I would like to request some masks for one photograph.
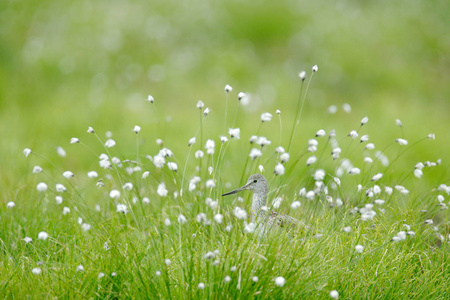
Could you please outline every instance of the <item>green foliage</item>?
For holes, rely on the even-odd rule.
[[[2,169],[0,177],[0,294],[5,298],[61,298],[262,299],[329,298],[329,292],[337,289],[341,298],[442,299],[449,298],[448,233],[448,211],[438,205],[437,195],[449,196],[437,186],[449,184],[447,154],[449,136],[449,83],[448,1],[403,1],[397,2],[253,1],[188,1],[77,2],[43,0],[0,2],[0,124]],[[232,197],[223,198],[219,195],[241,185],[250,174],[258,172],[261,164],[270,186],[268,206],[277,197],[284,199],[278,211],[296,217],[307,226],[292,233],[279,232],[261,240],[253,234],[244,232],[245,222],[232,215],[236,205],[250,212],[251,193],[244,193],[242,202]],[[274,149],[280,145],[288,150],[293,125],[297,119],[300,83],[297,73],[305,68],[309,78],[312,64],[320,65],[306,95],[283,175],[277,176],[272,173],[280,158]],[[324,185],[328,187],[333,205],[322,191],[311,201],[298,194],[301,189],[313,190],[317,184],[313,177],[316,169],[325,169]],[[146,156],[156,156],[163,146],[173,150],[174,156],[165,159],[178,164],[178,172],[156,167]],[[359,175],[342,174],[341,185],[333,189],[336,173],[345,158],[362,171]],[[379,197],[386,203],[374,206],[375,218],[364,222],[357,211]],[[215,154],[196,160],[194,152],[203,149],[207,139],[216,140]],[[121,159],[123,167],[113,164],[111,169],[100,168],[98,162],[100,153]],[[365,144],[346,136],[353,129],[361,136],[367,133],[376,150],[364,150]],[[420,180],[413,175],[416,162],[436,161],[441,157],[442,165],[424,168]],[[331,159],[332,141],[327,138],[331,129],[336,129],[336,139],[342,151],[339,159]],[[227,135],[229,126],[241,129],[241,139],[221,143],[218,135]],[[308,143],[322,127],[328,135],[318,138],[318,152],[308,153]],[[263,147],[248,144],[251,135],[266,136],[273,144]],[[406,224],[416,233],[396,243],[390,240],[401,231],[408,231]],[[206,118],[194,105],[201,98],[212,111]],[[117,144],[114,148],[104,148],[105,135],[110,129]],[[252,161],[247,155],[254,146],[262,150],[263,156]],[[389,166],[382,165],[374,152],[380,150],[391,160]],[[245,107],[236,98],[241,90],[252,96]],[[377,183],[382,192],[371,199],[365,193]],[[259,115],[267,111],[273,114],[271,122],[261,123]],[[194,191],[189,191],[189,182],[195,175],[201,178]],[[158,184],[164,182],[169,196],[157,195]],[[46,193],[35,190],[39,181],[49,184]],[[275,286],[274,279],[280,275],[286,279],[284,287]],[[306,159],[316,154],[318,163],[306,167]],[[66,185],[66,193],[55,192],[56,182]],[[206,197],[219,202],[214,210],[205,203]],[[118,200],[108,197],[112,189],[122,192]],[[228,83],[235,89],[226,97],[222,89]],[[21,151],[28,146],[34,151],[26,160]],[[56,146],[65,148],[67,157],[57,156]],[[61,173],[70,169],[76,176],[67,180]],[[127,214],[117,212],[117,204],[126,204]],[[402,147],[393,141],[399,137],[410,142]],[[99,178],[87,178],[87,171],[97,170]],[[43,167],[43,173],[31,174],[35,164]],[[37,238],[41,230],[50,234],[46,241]],[[343,103],[351,103],[352,113],[342,111]],[[401,194],[394,186],[405,186],[410,194]],[[326,113],[330,105],[337,105],[337,114]],[[134,185],[130,192],[121,188],[127,181]],[[217,213],[224,215],[223,224],[213,220]],[[79,137],[81,144],[69,144],[70,137]],[[302,203],[297,210],[289,206],[296,199]],[[207,222],[195,220],[201,212],[206,214]],[[144,101],[149,93],[155,97],[155,104]],[[379,172],[384,176],[376,183],[370,179]],[[137,135],[131,130],[137,123],[143,130]],[[214,179],[215,188],[206,188],[207,179]],[[370,123],[360,127],[360,120],[367,115]],[[436,132],[436,141],[426,139],[429,132]],[[357,243],[365,247],[361,254],[354,251]],[[204,258],[206,253],[217,250],[213,259]],[[368,155],[375,161],[370,165],[362,161]],[[195,135],[198,141],[189,147],[188,140]],[[60,205],[55,202],[56,194],[65,198]],[[85,133],[89,125],[95,128],[96,134]],[[181,213],[188,219],[185,224],[177,220]],[[391,195],[385,192],[386,185],[395,189]],[[403,128],[395,125],[397,117],[403,121]],[[31,273],[37,266],[43,271],[38,275]],[[141,167],[131,174],[125,168]],[[63,207],[70,207],[70,213],[63,215]],[[86,232],[80,224],[92,226]],[[159,137],[164,145],[154,144]],[[423,224],[432,218],[434,225]],[[337,197],[344,205],[336,206]],[[16,207],[6,207],[11,200]],[[352,232],[342,231],[349,225]]]

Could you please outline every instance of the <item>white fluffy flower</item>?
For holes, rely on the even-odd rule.
[[[355,167],[354,167],[350,169],[349,174],[353,175],[357,175],[361,173],[359,172],[361,172],[359,168]]]
[[[32,242],[32,238],[28,237],[25,237],[23,240],[26,242],[24,243],[28,243]]]
[[[148,101],[151,103],[154,103],[154,99],[152,95],[148,95],[147,100]]]
[[[301,205],[300,201],[293,201],[291,205],[292,210],[293,209],[296,209],[300,207]]]
[[[166,188],[164,183],[160,183],[158,186],[157,190],[157,194],[162,197],[166,197],[168,194],[168,190]]]
[[[41,268],[37,267],[35,268],[33,268],[32,271],[33,274],[37,275],[41,274],[42,271]]]
[[[301,71],[300,73],[299,71],[299,77],[303,82],[305,80],[306,76],[306,72],[305,71]]]
[[[395,142],[396,142],[400,145],[407,145],[408,143],[408,141],[404,139],[400,138],[396,139]]]
[[[71,210],[70,209],[69,207],[64,207],[63,210],[63,215],[69,214]]]
[[[11,201],[7,203],[7,208],[14,208],[16,206],[14,202],[12,201]]]
[[[235,217],[239,219],[246,219],[247,217],[247,212],[243,209],[239,207],[235,207],[234,212]]]
[[[265,114],[264,112],[261,116],[261,121],[263,122],[267,122],[271,121],[272,117],[272,114],[271,114],[267,112]]]
[[[61,157],[66,157],[66,152],[63,148],[59,146],[58,148],[57,146],[57,151],[56,149],[58,155]]]
[[[280,155],[280,159],[282,163],[284,163],[288,161],[289,161],[290,156],[289,153],[284,153]]]
[[[355,139],[359,136],[358,135],[357,131],[353,130],[347,135],[349,136],[353,139]]]
[[[239,92],[238,95],[238,99],[239,101],[243,99],[245,96],[246,98],[246,94],[242,92]]]
[[[252,223],[246,224],[245,224],[244,228],[244,232],[247,233],[252,233],[254,232],[256,228],[256,224],[251,222]]]
[[[253,160],[257,158],[262,156],[262,151],[256,148],[252,148],[249,154],[249,157]]]
[[[167,165],[168,169],[176,172],[178,168],[177,164],[173,162],[168,162]]]
[[[396,125],[402,127],[402,121],[400,119],[396,119]]]
[[[63,176],[67,179],[69,179],[75,176],[74,175],[71,171],[65,171],[64,173],[63,171]]]
[[[71,137],[70,144],[79,143],[80,142],[78,138],[73,137],[72,139]]]
[[[339,295],[338,291],[334,290],[331,290],[329,294],[331,298],[336,299],[340,298],[339,297]]]
[[[277,175],[283,175],[285,172],[285,167],[280,163],[279,163],[275,166],[274,173]]]
[[[66,191],[67,190],[65,186],[62,184],[58,184],[60,183],[56,184],[55,188],[57,192],[61,193]]]
[[[43,183],[45,182],[41,182],[37,184],[36,189],[40,192],[44,192],[46,191],[48,187],[47,184]]]
[[[137,134],[141,131],[141,127],[137,125],[135,125],[133,129],[133,131]]]
[[[108,139],[105,143],[105,147],[110,148],[115,146],[116,144],[116,142],[112,139]]]
[[[421,178],[422,174],[423,176],[423,171],[420,169],[415,169],[414,172],[414,176],[418,178]]]
[[[325,130],[321,129],[316,132],[316,137],[320,137],[325,136],[326,133]]]
[[[319,71],[318,70],[318,66],[316,65],[315,65],[312,67],[312,71],[315,72]]]
[[[356,245],[355,247],[355,251],[359,253],[362,253],[364,249],[364,246],[360,245]]]
[[[88,127],[87,132],[90,133],[95,133],[94,129],[92,127]]]
[[[120,191],[114,189],[110,191],[109,196],[109,197],[113,199],[117,199],[119,198],[121,194],[120,195]]]
[[[43,231],[41,232],[39,232],[38,235],[38,239],[46,241],[45,240],[49,237],[48,233],[47,233]]]
[[[314,175],[314,180],[316,181],[320,181],[324,180],[326,174],[324,170],[320,169],[316,171]]]
[[[275,280],[275,284],[280,287],[283,287],[285,284],[285,280],[284,278],[280,276],[281,277],[276,277]]]
[[[377,174],[373,176],[371,180],[373,181],[377,181],[381,179],[383,176],[383,174],[381,173],[377,173]]]
[[[126,205],[124,204],[117,204],[116,208],[116,212],[120,213],[124,213],[124,214],[128,213],[128,209]]]
[[[367,116],[365,117],[361,120],[361,125],[363,125],[368,124],[366,123],[370,120],[369,119]]]
[[[27,157],[32,153],[30,152],[32,152],[31,149],[27,148],[26,147],[23,151],[23,152],[26,158]]]
[[[309,166],[315,163],[316,163],[317,159],[317,157],[315,156],[310,156],[306,161],[307,166]]]
[[[180,224],[183,224],[187,222],[187,220],[185,216],[181,214],[177,217],[179,218],[177,219]]]
[[[228,93],[232,91],[234,89],[229,85],[227,84],[224,89],[226,93]]]
[[[229,128],[229,131],[228,132],[231,138],[238,139],[240,139],[240,128]]]
[[[218,223],[219,224],[221,224],[223,221],[223,215],[219,214],[216,214],[214,217],[214,221]]]

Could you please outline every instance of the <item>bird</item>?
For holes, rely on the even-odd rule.
[[[252,209],[252,222],[255,222],[257,226],[257,233],[260,237],[264,237],[270,231],[281,229],[294,230],[304,225],[299,220],[290,216],[268,210],[266,206],[266,202],[268,195],[269,187],[266,178],[261,174],[252,174],[245,185],[232,191],[222,194],[222,196],[232,195],[245,190],[253,190]]]

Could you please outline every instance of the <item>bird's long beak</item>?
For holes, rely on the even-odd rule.
[[[235,190],[231,191],[227,193],[222,194],[222,196],[225,196],[238,193],[238,192],[248,189],[248,188],[250,184],[250,183],[247,184]]]

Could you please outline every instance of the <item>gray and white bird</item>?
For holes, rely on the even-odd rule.
[[[259,174],[252,174],[245,185],[235,190],[223,194],[222,196],[225,196],[233,194],[246,190],[253,190],[252,209],[252,222],[256,223],[258,235],[263,236],[269,231],[284,228],[282,229],[292,230],[299,229],[299,227],[303,225],[300,221],[290,216],[271,211],[264,209],[268,195],[269,187],[267,181],[263,175]]]

